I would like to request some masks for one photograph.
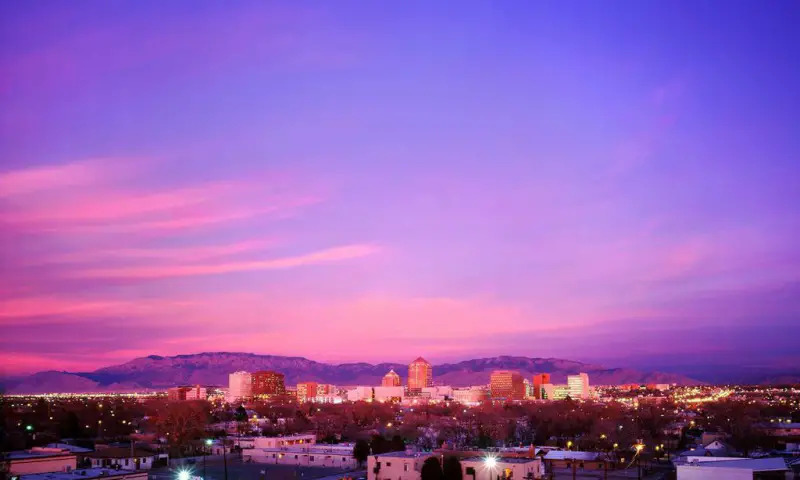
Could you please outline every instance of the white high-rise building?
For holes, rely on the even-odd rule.
[[[250,372],[243,371],[240,371],[229,374],[229,387],[227,399],[230,402],[240,401],[252,397],[252,376]]]
[[[569,392],[569,396],[573,399],[590,399],[589,378],[587,373],[580,373],[577,375],[570,375],[567,377],[567,381]]]

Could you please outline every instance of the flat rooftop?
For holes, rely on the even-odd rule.
[[[522,464],[539,461],[539,458],[511,457],[496,457],[495,460],[498,465],[503,464]],[[487,457],[483,456],[476,456],[462,459],[462,461],[475,462],[485,462]]]
[[[426,458],[435,454],[431,452],[412,452],[398,451],[396,452],[388,452],[376,455],[379,459],[384,458]]]
[[[137,475],[147,477],[147,471],[140,471],[120,470],[105,468],[88,468],[86,469],[77,469],[70,472],[53,472],[24,475],[20,476],[21,480],[82,480],[100,478],[115,478],[125,476]]]
[[[5,456],[7,460],[32,459],[54,457],[64,457],[75,456],[74,453],[58,448],[41,449],[35,448],[30,450],[22,450],[7,452]]]

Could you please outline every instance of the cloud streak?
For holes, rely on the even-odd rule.
[[[225,274],[239,272],[273,270],[332,263],[369,256],[379,251],[379,246],[364,244],[357,244],[329,248],[302,255],[264,260],[191,265],[169,265],[141,267],[126,267],[77,270],[67,275],[83,278],[113,278],[136,279],[151,279]]]

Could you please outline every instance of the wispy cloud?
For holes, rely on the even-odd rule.
[[[120,159],[107,159],[93,159],[61,164],[37,166],[9,171],[0,173],[0,198],[5,198],[27,194],[93,184],[107,178],[111,171],[108,164],[113,163],[120,166]]]
[[[191,265],[169,265],[138,267],[126,267],[97,269],[75,270],[67,275],[83,278],[107,278],[148,279],[221,274],[238,272],[283,269],[304,266],[330,263],[363,257],[374,254],[380,249],[376,245],[356,244],[325,249],[302,255],[264,260]]]

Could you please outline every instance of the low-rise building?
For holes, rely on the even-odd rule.
[[[392,452],[369,456],[367,463],[367,480],[420,480],[421,476],[421,469],[424,462],[427,458],[435,456],[435,454],[429,452],[425,453],[415,452],[409,450],[402,452]]]
[[[252,461],[258,463],[262,463],[316,467],[332,467],[346,469],[353,469],[357,467],[357,462],[353,455],[354,444],[340,444],[332,445],[310,444],[304,446],[300,445],[276,448],[261,448],[243,449],[242,458],[246,461]]]
[[[430,387],[426,387],[422,388],[422,394],[427,395],[432,402],[438,402],[445,401],[453,399],[453,393],[454,389],[449,386],[434,386]]]
[[[90,480],[94,479],[111,480],[148,480],[148,475],[146,472],[104,468],[85,468],[87,469],[72,470],[68,472],[55,472],[21,475],[19,480]]]
[[[300,434],[294,435],[268,437],[252,437],[252,446],[248,445],[248,448],[265,449],[263,448],[274,449],[296,446],[311,445],[316,444],[316,434]]]
[[[507,479],[523,480],[540,479],[544,478],[545,470],[544,465],[541,458],[507,457],[481,456],[461,459],[461,463],[464,479],[485,480],[494,480],[498,478]]]
[[[755,459],[745,458],[717,461],[696,461],[677,466],[677,480],[749,480],[767,478],[786,478],[786,473],[790,471],[783,458],[772,457]]]
[[[6,469],[10,475],[23,475],[53,472],[67,472],[75,469],[77,465],[77,456],[67,449],[61,448],[35,447],[28,450],[6,452],[3,460],[6,465]]]
[[[560,468],[574,468],[577,470],[605,470],[607,459],[605,454],[597,452],[576,451],[566,450],[549,450],[543,458],[547,469]]]
[[[125,470],[148,470],[152,468],[153,464],[158,457],[157,453],[151,451],[139,449],[134,449],[118,447],[108,447],[86,454],[86,458],[90,460],[92,467],[97,468],[118,467]]]
[[[462,404],[472,406],[478,405],[489,398],[489,391],[484,387],[476,386],[465,388],[459,388],[453,389],[453,400]]]

